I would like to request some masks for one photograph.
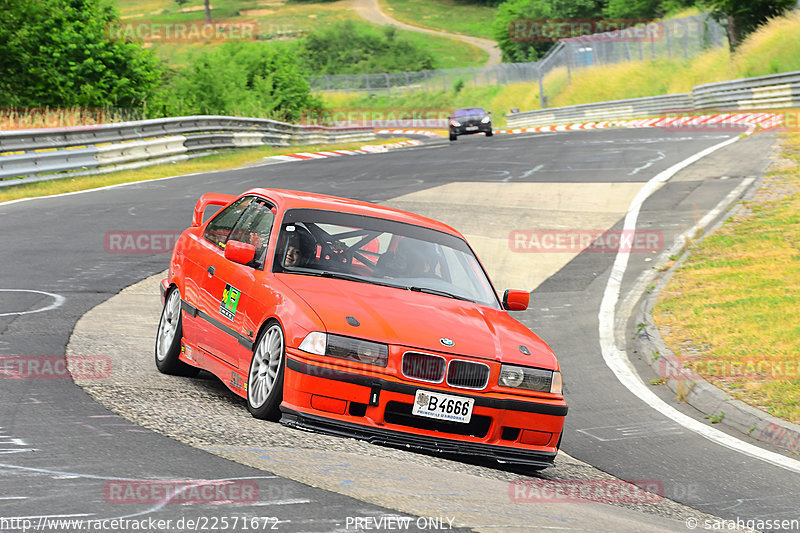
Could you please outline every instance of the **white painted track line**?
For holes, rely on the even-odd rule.
[[[616,346],[614,332],[616,305],[620,297],[622,281],[631,252],[618,251],[602,300],[598,317],[600,344],[604,361],[622,384],[649,406],[689,430],[713,442],[735,451],[790,471],[800,473],[800,462],[785,456],[748,443],[707,425],[684,414],[662,400],[644,384],[629,359],[626,352]],[[633,200],[624,220],[623,231],[631,231],[635,229],[640,208],[644,202],[661,184],[666,182],[681,170],[711,153],[737,141],[740,137],[735,137],[704,150],[670,167],[649,180]]]

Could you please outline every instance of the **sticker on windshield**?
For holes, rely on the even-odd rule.
[[[229,284],[227,284],[223,292],[222,299],[220,306],[219,312],[224,316],[233,322],[235,316],[240,296],[240,291]]]

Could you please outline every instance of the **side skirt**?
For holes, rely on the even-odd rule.
[[[182,342],[182,347],[179,359],[187,364],[198,367],[211,373],[219,379],[233,392],[242,398],[246,398],[247,394],[247,382],[248,376],[242,374],[234,367],[228,363],[201,349],[195,346],[190,344],[184,339]]]

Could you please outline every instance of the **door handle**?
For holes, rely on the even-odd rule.
[[[213,276],[215,273],[215,267],[213,266],[209,266],[207,270],[208,274],[211,276]]]

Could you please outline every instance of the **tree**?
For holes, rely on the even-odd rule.
[[[0,107],[140,107],[157,86],[162,72],[160,64],[153,53],[142,48],[140,44],[113,40],[108,29],[119,20],[116,12],[106,0],[0,0],[0,103]]]
[[[363,24],[357,24],[349,20],[324,26],[308,34],[301,40],[298,53],[303,61],[307,73],[316,75],[331,74],[356,74],[428,70],[435,67],[434,59],[428,51],[398,36],[396,28],[388,26],[381,31],[376,31]]]
[[[604,15],[612,19],[650,19],[655,18],[664,14],[662,7],[664,2],[661,0],[609,0],[607,5],[604,10]]]
[[[795,5],[796,0],[701,0],[701,5],[711,10],[711,15],[717,20],[725,24],[731,50],[735,49],[747,35],[770,18],[777,17]]]
[[[608,3],[604,10],[605,16],[614,19],[643,19],[648,20],[662,17],[671,13],[695,4],[695,0],[608,0]]]
[[[241,42],[229,41],[220,46],[201,51],[194,56],[188,66],[171,73],[169,81],[162,89],[157,112],[169,116],[200,114],[213,114],[268,117],[290,121],[297,120],[304,112],[322,107],[320,101],[310,93],[309,85],[298,69],[298,60],[290,49],[274,47],[262,42]]]
[[[597,19],[602,16],[605,0],[508,0],[499,6],[493,26],[494,35],[502,52],[504,61],[517,62],[535,61],[557,41],[557,37],[552,37],[547,34],[547,24],[553,22],[557,23],[575,21]]]

